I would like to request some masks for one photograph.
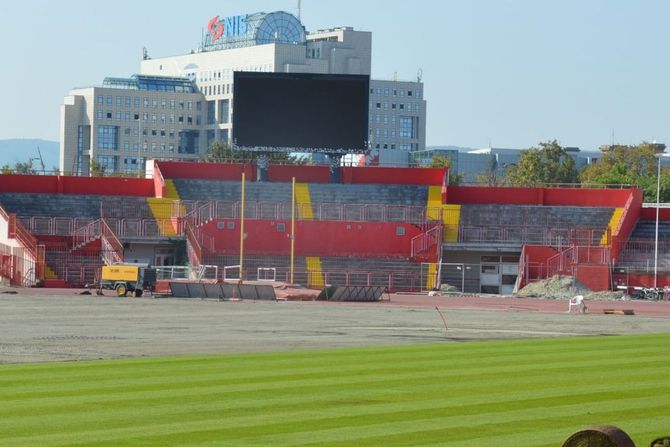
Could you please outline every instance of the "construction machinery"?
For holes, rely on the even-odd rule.
[[[121,297],[125,296],[129,292],[134,293],[135,297],[140,297],[146,291],[154,292],[156,281],[156,269],[152,268],[147,264],[141,264],[137,263],[127,264],[115,264],[102,266],[100,277],[97,288],[98,294],[102,294],[102,289],[112,290],[116,291],[117,296]]]

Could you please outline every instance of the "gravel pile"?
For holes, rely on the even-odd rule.
[[[625,299],[625,294],[621,291],[607,291],[593,292],[572,276],[556,275],[550,278],[529,284],[518,292],[516,296],[523,297],[548,298],[557,299],[569,299],[577,295],[583,295],[586,300],[620,300]]]

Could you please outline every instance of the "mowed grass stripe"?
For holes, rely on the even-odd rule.
[[[304,351],[279,353],[269,359],[266,354],[239,354],[234,356],[235,361],[225,365],[230,372],[249,370],[259,366],[266,370],[293,369],[297,361],[306,367],[322,365],[325,358],[332,358],[334,354],[345,364],[352,360],[359,364],[374,364],[384,360],[391,361],[403,358],[410,351],[415,359],[434,359],[445,354],[432,344],[401,346],[389,352],[387,348],[349,349],[339,349],[328,351]],[[451,360],[457,362],[487,357],[487,355],[525,357],[529,354],[559,356],[566,354],[568,346],[580,346],[579,351],[571,354],[576,356],[600,353],[616,340],[616,349],[646,349],[637,343],[637,336],[632,336],[623,341],[618,337],[588,337],[569,339],[522,340],[504,341],[478,342],[455,345],[448,353]],[[56,370],[50,363],[4,365],[0,384],[7,381],[22,380],[27,374],[36,378],[40,375],[47,376],[51,379],[58,376],[66,380],[76,380],[80,377],[107,376],[106,360],[92,362],[72,362],[62,363]],[[218,356],[186,357],[182,356],[165,358],[112,360],[116,366],[125,365],[117,377],[134,376],[142,372],[159,373],[163,364],[166,370],[188,372],[200,371],[210,366],[220,367],[221,361]],[[529,348],[530,352],[523,352]]]
[[[17,399],[24,400],[33,397],[43,397],[46,393],[51,397],[57,397],[59,392],[69,394],[76,390],[81,395],[88,393],[122,392],[127,389],[124,379],[132,378],[136,391],[162,390],[165,384],[171,384],[173,388],[178,388],[180,384],[185,388],[198,387],[220,377],[222,367],[230,375],[226,380],[227,385],[241,384],[245,386],[256,385],[262,387],[264,383],[294,382],[303,383],[332,370],[332,366],[325,365],[322,360],[319,367],[306,367],[301,364],[300,373],[296,373],[295,362],[291,368],[273,369],[266,371],[260,370],[257,364],[250,370],[243,370],[244,374],[234,375],[227,364],[219,363],[213,366],[200,368],[197,375],[199,381],[194,381],[191,374],[178,375],[179,371],[170,371],[164,368],[157,371],[144,370],[141,375],[111,375],[80,376],[66,380],[50,377],[49,381],[35,386],[34,379],[24,374],[22,379],[0,383],[0,397],[4,400]],[[497,352],[493,355],[477,359],[458,360],[440,353],[429,360],[419,358],[410,365],[399,363],[393,358],[371,364],[367,362],[345,363],[338,358],[337,370],[355,377],[361,377],[367,374],[379,376],[400,374],[407,371],[444,369],[446,374],[455,376],[464,371],[471,375],[473,367],[479,367],[481,362],[485,362],[487,367],[499,373],[518,371],[522,367],[529,372],[533,369],[552,370],[582,368],[590,367],[610,357],[609,352],[601,350],[597,352],[587,353],[580,352],[579,358],[569,352],[535,355],[514,354],[513,358],[502,352]],[[619,350],[619,359],[616,365],[621,367],[644,360],[647,364],[653,362],[655,357],[662,361],[664,353],[656,347],[631,349],[630,355],[624,350]],[[512,362],[514,356],[518,361]]]
[[[300,361],[292,364],[297,380],[291,380],[287,359],[312,359],[304,353],[283,353],[248,356],[199,357],[190,359],[192,386],[186,388],[181,367],[188,364],[189,358],[157,359],[154,369],[146,359],[138,369],[133,361],[96,362],[107,369],[106,376],[79,374],[79,381],[93,381],[85,390],[94,389],[96,377],[123,377],[118,384],[93,395],[77,395],[77,381],[56,384],[57,397],[50,397],[47,388],[41,399],[12,400],[13,414],[3,404],[0,422],[0,445],[106,445],[198,445],[225,441],[225,445],[301,445],[315,442],[372,445],[388,444],[401,446],[410,435],[428,445],[441,442],[442,431],[461,427],[471,438],[487,433],[477,427],[486,421],[494,427],[512,422],[527,424],[529,432],[557,428],[557,421],[548,425],[545,415],[560,415],[574,425],[571,415],[610,417],[627,414],[631,420],[642,414],[648,417],[670,413],[661,396],[669,395],[664,379],[670,371],[667,363],[670,335],[640,337],[611,337],[570,340],[534,340],[530,342],[505,342],[437,345],[359,350],[363,362],[373,371],[385,371],[381,378],[360,368],[355,349],[309,352],[331,368],[317,368],[310,361],[306,374]],[[43,383],[45,369],[51,368],[57,376],[61,367],[71,371],[78,365],[89,372],[91,363],[28,365],[19,386]],[[268,377],[257,375],[259,382],[244,384],[244,368],[235,367],[238,360],[260,373],[265,365],[271,370]],[[160,389],[145,390],[154,372],[160,377]],[[0,368],[0,378],[21,368],[13,366]],[[456,359],[457,372],[438,358]],[[272,379],[277,363],[284,371],[273,384]],[[126,370],[142,371],[136,384]],[[173,389],[169,380],[169,365],[175,365]],[[1,392],[11,394],[12,387],[0,381]],[[549,370],[538,366],[537,359],[551,363]],[[198,364],[203,362],[205,379],[198,376]],[[637,352],[645,353],[633,362],[626,358]],[[30,378],[29,370],[38,371],[37,378]],[[615,392],[630,383],[626,393]],[[389,360],[400,364],[389,368]]]

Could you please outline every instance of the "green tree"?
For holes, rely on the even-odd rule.
[[[19,174],[35,174],[35,170],[33,168],[32,160],[28,160],[27,162],[17,162],[14,167],[14,173]]]
[[[574,159],[560,146],[556,140],[540,143],[538,148],[533,147],[527,150],[522,151],[516,166],[510,166],[506,173],[506,180],[513,185],[522,186],[537,186],[545,184],[568,183],[578,183],[578,173]]]
[[[619,145],[611,146],[608,151],[604,153],[597,163],[591,164],[583,169],[580,176],[583,186],[596,185],[628,185],[637,187],[643,190],[645,201],[656,202],[657,176],[656,146],[646,142],[637,145]],[[660,193],[660,200],[664,202],[670,201],[670,172],[666,167],[661,170]]]
[[[4,164],[0,169],[1,174],[12,174],[13,172],[12,168],[7,164]]]
[[[454,186],[459,185],[463,179],[462,175],[451,170],[452,162],[451,158],[439,154],[437,154],[432,157],[431,161],[428,166],[434,168],[449,168],[449,185]]]
[[[218,140],[211,143],[203,159],[208,162],[219,162],[246,161],[254,161],[263,155],[267,156],[270,162],[290,164],[295,164],[304,165],[309,163],[306,158],[295,156],[285,152],[275,152],[269,153],[250,151],[244,151],[236,149],[231,145]]]
[[[90,170],[91,176],[96,177],[103,177],[105,174],[106,166],[96,160],[91,160],[90,166]]]

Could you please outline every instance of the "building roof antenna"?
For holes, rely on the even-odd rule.
[[[301,21],[301,0],[298,0],[298,20]]]
[[[422,68],[419,68],[417,74],[417,82],[420,83],[422,82],[423,72]]]

